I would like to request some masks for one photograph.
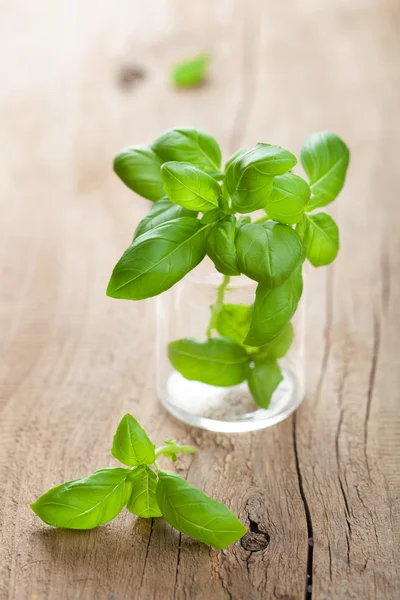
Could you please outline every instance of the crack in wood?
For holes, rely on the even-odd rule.
[[[381,332],[380,321],[375,311],[373,315],[373,320],[374,324],[373,329],[373,352],[372,356],[367,395],[367,400],[364,424],[364,455],[368,474],[371,480],[369,461],[367,449],[368,445],[368,429],[369,425],[372,401],[375,384],[378,361],[381,339]]]
[[[140,582],[139,589],[139,590],[142,588],[144,577],[146,571],[146,567],[149,551],[153,530],[154,519],[152,517],[151,521],[150,532],[146,549],[146,551],[143,569]]]
[[[351,548],[350,541],[352,533],[350,507],[349,509],[349,504],[343,481],[341,475],[339,441],[343,423],[344,411],[342,407],[343,396],[345,384],[348,376],[349,366],[349,361],[346,359],[344,372],[340,382],[338,393],[340,412],[338,424],[335,437],[335,450],[338,475],[338,479],[342,497],[344,502],[345,508],[346,532],[345,531],[347,548],[347,563],[350,567],[350,554]]]
[[[303,505],[306,519],[308,540],[308,550],[307,559],[306,576],[304,596],[305,600],[311,600],[312,596],[313,566],[314,542],[312,517],[307,499],[305,493],[299,460],[298,451],[296,429],[296,411],[293,416],[293,428],[292,432],[294,453],[295,457],[295,464],[298,481],[300,495]]]
[[[391,286],[391,270],[389,253],[386,244],[382,247],[381,256],[381,298],[382,310],[385,315],[388,311],[390,302]],[[386,239],[385,234],[381,237],[385,241]]]

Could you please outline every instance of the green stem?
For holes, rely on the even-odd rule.
[[[261,217],[253,222],[256,224],[260,224],[265,222],[269,220],[269,219],[268,215],[264,215],[266,216]]]
[[[165,453],[169,454],[174,453],[178,454],[181,453],[186,453],[193,454],[197,452],[197,450],[194,446],[188,445],[181,445],[177,444],[175,445],[171,444],[167,444],[156,449],[155,454],[156,458]]]
[[[230,280],[230,276],[224,275],[223,281],[218,288],[217,293],[217,298],[215,303],[212,309],[210,318],[206,333],[207,337],[211,339],[212,330],[216,328],[216,324],[218,316],[221,311],[223,307],[224,296],[225,290],[229,284]]]

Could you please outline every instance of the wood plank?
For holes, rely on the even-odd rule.
[[[391,234],[400,221],[396,192],[399,177],[394,158],[399,126],[397,116],[399,83],[397,6],[392,2],[273,2],[217,0],[195,4],[182,0],[112,3],[108,0],[30,3],[20,0],[0,6],[2,56],[0,178],[2,191],[0,336],[1,542],[0,598],[39,598],[232,598],[315,598],[397,598],[399,586],[399,413],[399,348],[396,324],[399,317],[399,237]],[[153,387],[153,302],[125,303],[105,298],[104,289],[111,269],[149,205],[119,185],[110,168],[114,153],[125,144],[150,141],[166,128],[186,123],[212,132],[220,142],[226,157],[238,146],[263,140],[281,144],[296,152],[307,132],[329,127],[349,141],[352,151],[351,175],[345,192],[332,212],[342,228],[342,250],[336,264],[325,271],[309,272],[307,296],[309,329],[307,336],[308,396],[295,417],[267,431],[232,437],[196,431],[177,423],[159,407]],[[246,539],[223,552],[215,551],[182,536],[160,521],[142,522],[123,512],[113,523],[90,532],[55,531],[39,524],[27,504],[50,486],[113,463],[108,451],[116,425],[125,411],[133,412],[159,443],[167,435],[199,445],[200,456],[179,461],[178,471],[207,493],[227,503],[250,528]],[[209,47],[215,56],[210,83],[194,92],[175,92],[168,87],[168,66],[177,58]]]

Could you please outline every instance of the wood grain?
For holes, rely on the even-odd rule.
[[[395,599],[399,598],[400,478],[400,342],[400,255],[397,152],[399,135],[399,14],[395,1],[283,0],[279,2],[208,0],[197,4],[183,0],[32,2],[18,0],[0,4],[1,123],[0,348],[1,545],[0,597],[14,599],[232,599]],[[124,303],[104,297],[109,272],[148,206],[118,183],[110,168],[113,155],[123,145],[150,141],[166,128],[182,124],[198,126],[216,135],[226,156],[237,147],[262,140],[283,145],[296,152],[307,132],[328,128],[343,136],[352,148],[350,179],[333,213],[341,228],[341,252],[334,266],[308,274],[307,398],[294,417],[269,430],[249,435],[225,436],[195,431],[174,421],[158,406],[153,387],[153,302]],[[109,453],[112,434],[125,411],[133,412],[157,442],[167,435],[199,445],[202,459],[185,457],[178,469],[188,480],[230,506],[250,528],[245,539],[220,553],[178,534],[163,522],[139,522],[124,512],[112,523],[91,532],[55,531],[41,525],[27,505],[48,487],[112,463]],[[168,85],[168,68],[177,58],[205,49],[214,52],[213,70],[208,84],[194,92],[175,92]]]

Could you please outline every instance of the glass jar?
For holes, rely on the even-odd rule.
[[[185,338],[194,338],[206,341],[210,322],[210,314],[216,302],[219,287],[223,279],[209,259],[205,259],[200,265],[171,289],[158,297],[156,304],[157,321],[156,356],[156,374],[158,395],[163,406],[174,416],[187,424],[211,431],[222,432],[244,432],[265,428],[281,421],[291,414],[304,398],[304,292],[292,321],[295,333],[293,342],[288,353],[278,361],[282,374],[282,380],[273,393],[267,409],[259,408],[255,403],[246,381],[230,387],[220,387],[193,380],[188,380],[173,368],[168,356],[168,343]],[[224,293],[223,304],[239,304],[249,306],[253,305],[257,283],[244,276],[232,277]],[[219,335],[214,330],[213,337]]]

